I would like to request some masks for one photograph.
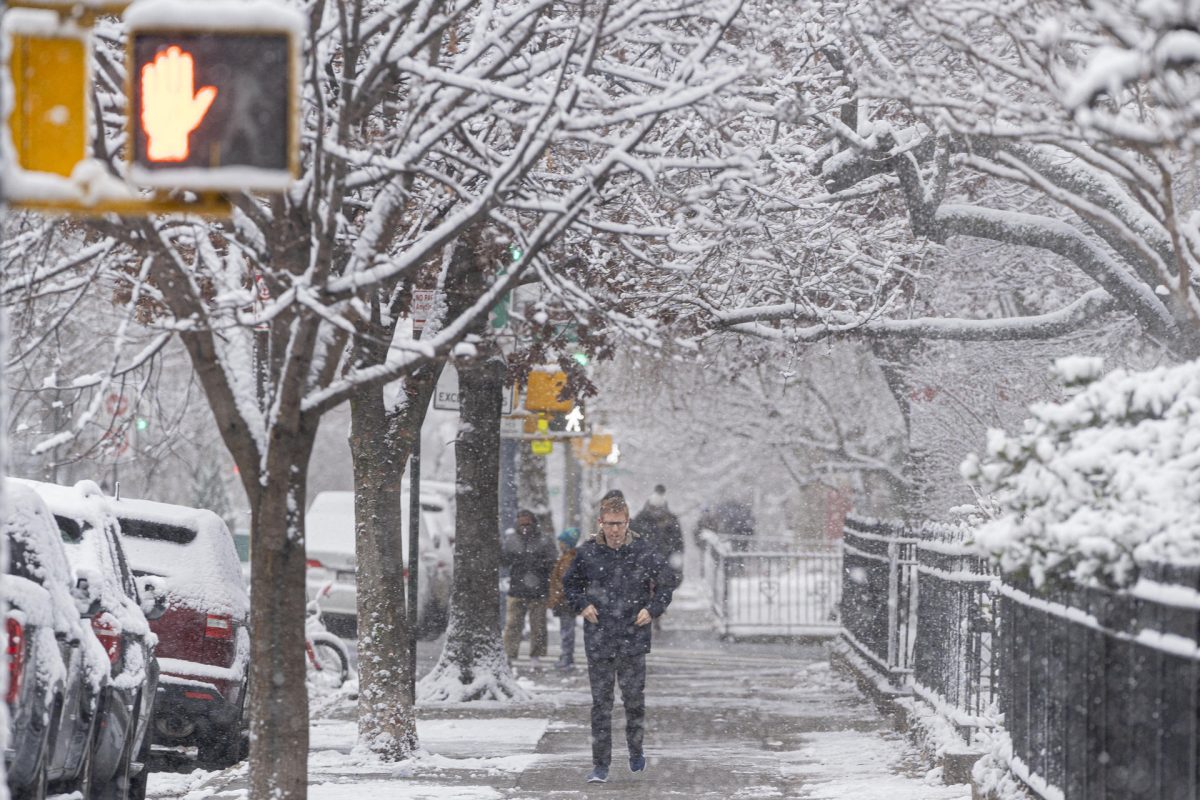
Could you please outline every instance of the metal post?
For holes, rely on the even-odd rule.
[[[564,486],[564,527],[574,527],[582,529],[582,472],[581,465],[575,457],[571,447],[571,442],[563,442],[564,468],[565,475]]]
[[[419,557],[420,481],[421,431],[417,430],[410,460],[410,477],[409,532],[407,592],[408,611],[410,686],[414,703],[416,699],[417,617],[417,603],[419,583]]]

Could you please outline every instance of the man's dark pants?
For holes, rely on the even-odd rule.
[[[591,727],[592,735],[593,765],[608,767],[611,761],[612,744],[611,740],[612,712],[614,697],[614,680],[620,687],[626,718],[626,737],[630,756],[643,754],[644,723],[645,713],[644,691],[646,672],[645,654],[605,659],[589,659],[588,667],[592,696]]]

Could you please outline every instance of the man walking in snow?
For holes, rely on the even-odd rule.
[[[503,636],[503,644],[510,663],[517,658],[526,615],[529,619],[531,662],[536,665],[547,652],[547,623],[546,616],[550,574],[557,559],[556,547],[549,537],[542,534],[533,513],[523,508],[517,514],[515,531],[504,537],[501,548],[501,564],[509,570],[509,583],[506,620]]]
[[[626,734],[631,772],[641,772],[647,767],[643,747],[644,738],[646,655],[651,649],[651,621],[663,614],[670,603],[676,580],[674,572],[652,545],[630,535],[628,507],[622,497],[608,497],[600,502],[599,529],[594,538],[582,545],[562,581],[568,604],[583,617],[585,646],[592,697],[591,719],[593,768],[586,781],[606,783],[611,759],[611,728],[615,681],[620,687],[626,715]]]

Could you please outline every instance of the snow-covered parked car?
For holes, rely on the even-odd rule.
[[[155,710],[155,744],[174,746],[197,746],[199,761],[214,767],[230,766],[243,758],[249,742],[245,712],[249,651],[249,601],[233,539],[224,521],[211,511],[142,500],[120,498],[110,502],[120,525],[120,536],[131,567],[144,589],[152,590],[166,609],[150,626],[158,638],[157,652],[160,669],[160,689]]]
[[[93,738],[101,728],[98,711],[101,688],[110,666],[101,642],[80,619],[90,602],[76,588],[53,515],[34,491],[8,479],[2,527],[9,551],[7,572],[0,584],[0,597],[7,609],[4,628],[8,681],[6,695],[9,723],[5,760],[7,781],[13,799],[44,799],[50,785],[67,790],[88,789]]]
[[[319,600],[323,621],[335,633],[353,636],[357,615],[357,601],[354,494],[348,491],[325,491],[315,497],[306,516],[305,526],[307,567],[306,578],[307,595],[310,602],[328,585],[333,584]],[[435,637],[445,629],[452,577],[454,534],[454,485],[447,483],[422,481],[419,544],[420,570],[418,584],[417,622],[418,636]],[[401,527],[402,550],[406,561],[408,552],[408,485],[405,481],[402,493],[403,512]]]
[[[146,617],[163,613],[152,595],[141,592],[124,553],[110,502],[96,483],[84,480],[72,487],[33,481],[16,481],[34,490],[49,507],[59,531],[67,559],[89,604],[87,623],[105,650],[109,672],[101,693],[100,716],[103,722],[94,738],[89,791],[83,791],[84,797],[140,800],[145,795],[152,738],[152,720],[159,670],[155,655],[156,638]]]

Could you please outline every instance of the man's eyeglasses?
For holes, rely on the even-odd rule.
[[[603,521],[600,523],[602,527],[615,528],[623,527],[629,524],[627,520],[625,521]]]

